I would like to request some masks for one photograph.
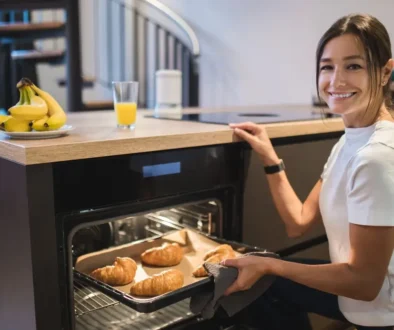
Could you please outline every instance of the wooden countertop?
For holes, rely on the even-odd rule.
[[[67,136],[53,139],[31,140],[20,140],[10,139],[0,131],[0,157],[25,165],[56,162],[116,155],[129,154],[221,144],[225,144],[239,141],[233,134],[232,130],[226,125],[207,124],[194,122],[170,120],[161,120],[153,118],[145,118],[153,111],[140,110],[137,117],[136,129],[132,131],[117,130],[115,123],[115,115],[113,111],[107,111],[72,113],[68,113],[68,123],[76,128]],[[325,133],[344,130],[342,119],[331,119],[273,123],[265,125],[270,138],[276,138]],[[313,108],[309,106],[256,106],[219,109],[185,109],[183,113],[197,113],[242,111],[277,112],[311,112]]]
[[[7,36],[6,33],[17,32],[24,32],[28,33],[34,31],[40,31],[47,30],[60,29],[65,27],[65,23],[63,22],[51,22],[29,23],[24,23],[20,22],[14,23],[2,23],[4,22],[0,23],[0,35],[5,36]]]

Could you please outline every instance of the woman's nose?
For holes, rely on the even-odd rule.
[[[331,78],[331,86],[335,88],[339,87],[344,86],[346,85],[344,77],[342,70],[336,69],[336,71],[335,69]]]

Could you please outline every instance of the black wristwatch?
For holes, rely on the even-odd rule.
[[[283,161],[284,160],[280,159],[280,163],[276,165],[269,166],[265,166],[264,169],[266,174],[272,174],[277,173],[283,170],[285,170],[285,166]]]

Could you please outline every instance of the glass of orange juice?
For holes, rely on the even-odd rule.
[[[113,90],[114,105],[117,121],[117,127],[124,129],[134,129],[136,124],[136,118],[138,98],[138,82],[134,81],[115,81],[117,82],[112,82]]]

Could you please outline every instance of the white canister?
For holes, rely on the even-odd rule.
[[[182,72],[178,70],[157,70],[156,73],[156,105],[155,107],[157,116],[161,113],[180,113],[182,106]]]

